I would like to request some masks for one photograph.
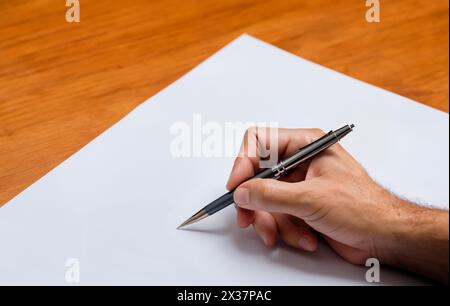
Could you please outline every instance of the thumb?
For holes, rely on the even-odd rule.
[[[306,181],[294,183],[285,182],[272,179],[252,179],[240,185],[234,192],[234,200],[237,205],[243,208],[253,210],[262,210],[272,212],[284,213],[300,217],[307,211],[311,211],[313,203],[310,200],[311,196],[310,187],[311,183]]]

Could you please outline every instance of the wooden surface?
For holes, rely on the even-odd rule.
[[[166,1],[136,0],[121,1],[81,0],[81,22],[77,24],[65,22],[65,0],[9,0],[0,2],[0,206],[71,155],[121,118],[136,106],[181,76],[241,33],[248,33],[307,59],[447,112],[449,108],[448,46],[448,0],[381,0],[381,24],[368,24],[365,19],[365,0],[290,0],[256,1],[200,0]]]

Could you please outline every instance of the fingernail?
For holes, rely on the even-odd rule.
[[[234,200],[236,204],[241,205],[245,205],[249,203],[249,193],[248,189],[244,188],[238,188],[234,193]]]
[[[309,239],[305,238],[301,238],[299,241],[299,246],[300,248],[310,252],[314,251],[314,247],[310,241]]]

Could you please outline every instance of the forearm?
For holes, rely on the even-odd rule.
[[[393,206],[394,206],[389,217],[391,226],[385,228],[382,241],[379,242],[382,246],[380,252],[381,260],[390,265],[411,271],[441,282],[449,284],[449,215],[447,211],[422,207],[399,199]]]

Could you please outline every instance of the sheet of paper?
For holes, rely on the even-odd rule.
[[[175,136],[169,133],[175,122],[185,122],[189,127],[201,116],[202,123],[217,122],[224,126],[226,122],[275,122],[281,127],[320,127],[328,131],[351,122],[356,125],[355,131],[343,141],[343,145],[364,165],[375,179],[394,192],[413,200],[448,208],[449,198],[449,126],[448,115],[397,95],[353,79],[295,56],[244,34],[182,78],[141,105],[119,122],[0,209],[0,284],[68,284],[79,279],[81,285],[94,284],[223,285],[364,285],[367,268],[348,264],[322,243],[316,254],[307,254],[282,246],[269,250],[262,245],[252,229],[242,230],[235,225],[235,212],[232,206],[184,231],[174,229],[188,216],[225,191],[224,186],[233,160],[231,156],[219,158],[175,158],[169,149]],[[414,276],[381,267],[381,284],[420,284],[424,281]],[[224,139],[231,137],[224,131]]]

